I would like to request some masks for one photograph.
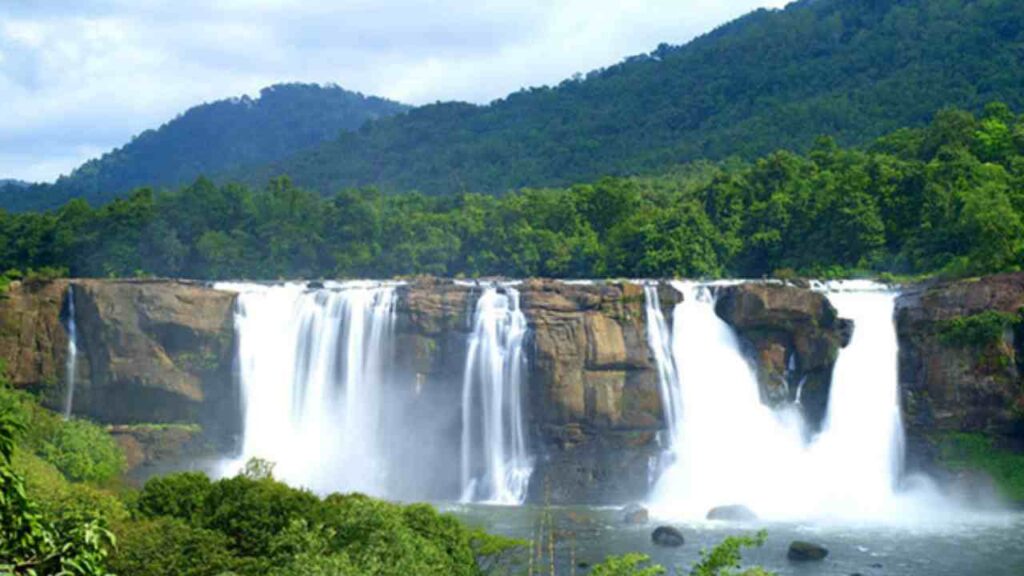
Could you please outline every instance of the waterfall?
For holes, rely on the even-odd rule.
[[[893,317],[896,293],[883,286],[866,282],[838,282],[825,284],[822,288],[840,316],[854,321],[855,333],[850,345],[841,352],[834,369],[827,413],[820,434],[812,447],[812,454],[828,488],[822,503],[834,507],[841,504],[843,514],[869,515],[882,513],[891,506],[902,470],[903,456],[903,432],[899,403],[898,376],[898,341]]]
[[[68,346],[65,367],[65,394],[63,412],[65,420],[70,419],[72,414],[76,379],[78,347],[74,287],[69,284],[67,292],[67,318],[66,325],[68,340]]]
[[[668,434],[668,440],[670,445],[678,435],[678,425],[682,417],[683,408],[677,372],[672,352],[671,333],[663,314],[661,307],[657,283],[645,283],[644,287],[645,297],[645,317],[647,324],[647,340],[654,357],[659,379],[659,391],[663,403]]]
[[[672,283],[684,298],[674,309],[671,345],[672,361],[676,368],[680,411],[677,406],[666,410],[666,418],[675,418],[668,426],[675,431],[670,442],[673,463],[664,471],[654,487],[653,504],[657,509],[675,517],[702,518],[711,507],[730,504],[744,504],[756,510],[771,506],[783,487],[774,472],[793,460],[799,449],[800,428],[789,414],[777,414],[761,403],[758,385],[752,368],[742,353],[737,338],[729,326],[715,315],[711,287],[690,283]],[[656,357],[664,352],[654,349]]]
[[[902,456],[897,384],[897,341],[892,317],[895,295],[873,284],[851,283],[823,287],[843,318],[855,320],[855,331],[851,344],[842,351],[834,371],[829,407],[821,434],[807,442],[804,438],[804,422],[793,405],[774,410],[762,404],[756,377],[732,329],[715,314],[713,292],[707,284],[672,283],[684,296],[673,312],[670,349],[664,346],[666,327],[664,321],[648,322],[648,336],[663,386],[677,387],[676,395],[664,391],[667,426],[671,433],[669,465],[656,481],[650,503],[657,515],[700,520],[712,506],[743,504],[764,518],[781,519],[816,517],[879,517],[892,506]],[[656,291],[647,290],[648,317],[655,317]]]
[[[242,462],[257,456],[275,463],[276,476],[318,492],[358,491],[381,496],[386,490],[389,468],[380,433],[381,396],[391,361],[395,298],[394,285],[354,282],[309,289],[302,284],[275,286],[218,284],[219,288],[239,291],[235,315],[238,369],[244,406]]]
[[[525,500],[532,464],[527,452],[523,420],[522,391],[523,341],[527,331],[526,319],[520,308],[518,291],[510,286],[490,286],[484,289],[477,302],[464,373],[462,402],[461,469],[462,501],[478,501],[504,505],[519,504]]]

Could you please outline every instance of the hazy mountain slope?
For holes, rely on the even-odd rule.
[[[73,197],[82,197],[94,204],[106,201],[139,186],[174,186],[189,182],[202,174],[217,174],[242,166],[277,160],[336,137],[340,132],[355,130],[369,120],[393,115],[407,110],[405,105],[374,97],[368,97],[336,87],[299,84],[283,84],[265,88],[255,100],[247,97],[224,100],[197,106],[157,129],[144,131],[127,144],[83,165],[53,185],[36,185],[26,191],[0,185],[0,206],[14,210],[41,209],[58,206]]]
[[[288,174],[300,184],[328,192],[345,186],[375,184],[388,191],[418,190],[434,194],[466,190],[496,192],[523,186],[562,184],[603,175],[638,173],[698,157],[719,158],[735,154],[750,157],[782,147],[805,149],[819,134],[833,134],[842,144],[859,144],[899,126],[924,124],[940,107],[955,106],[976,110],[994,99],[1018,107],[1024,104],[1024,3],[1017,0],[804,0],[782,11],[756,11],[682,47],[661,46],[655,51],[553,87],[523,90],[486,107],[450,102],[418,108],[405,115],[379,121],[288,160],[230,175],[258,184],[277,174]]]

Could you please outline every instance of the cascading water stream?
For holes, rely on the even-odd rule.
[[[78,347],[75,301],[74,287],[69,284],[67,292],[67,320],[66,324],[68,340],[68,346],[65,367],[65,395],[63,413],[65,420],[70,419],[72,414],[76,380]]]
[[[682,408],[671,428],[676,431],[670,443],[673,463],[664,471],[654,487],[653,504],[657,512],[679,517],[702,518],[710,508],[721,505],[743,504],[759,510],[771,506],[783,487],[767,472],[792,462],[799,447],[800,428],[793,421],[761,404],[756,378],[741,350],[735,334],[715,313],[713,295],[708,287],[690,283],[672,283],[684,298],[674,309],[671,352],[677,375],[678,394]],[[654,349],[656,357],[665,352]]]
[[[853,320],[855,328],[854,337],[849,346],[841,352],[834,369],[827,413],[820,433],[811,447],[811,456],[825,489],[820,496],[822,506],[844,516],[873,516],[883,514],[892,507],[901,473],[903,460],[903,432],[899,403],[898,376],[898,341],[893,317],[896,293],[883,286],[866,282],[839,282],[826,284],[823,289],[841,317]]]
[[[239,292],[235,317],[238,352],[238,370],[244,405],[242,462],[257,456],[275,463],[275,473],[284,480],[318,491],[359,491],[380,496],[386,491],[388,466],[380,441],[381,390],[385,384],[392,349],[395,297],[394,286],[362,282],[337,284],[310,290],[300,283],[281,286],[241,285],[218,285]]]
[[[654,353],[655,364],[658,370],[660,395],[663,403],[667,428],[669,446],[675,440],[678,434],[677,426],[682,417],[683,408],[675,362],[672,352],[671,331],[664,317],[661,306],[657,284],[644,284],[645,300],[645,317],[647,324],[647,336],[649,347]]]
[[[821,433],[809,442],[804,441],[802,416],[792,405],[774,411],[762,403],[756,378],[732,329],[714,313],[714,300],[709,287],[690,283],[674,283],[684,300],[675,307],[671,333],[671,358],[666,358],[664,322],[648,322],[648,335],[662,381],[678,388],[678,400],[667,404],[665,411],[672,437],[669,447],[671,463],[658,478],[650,501],[656,515],[699,520],[714,506],[744,504],[763,518],[789,519],[816,517],[877,518],[891,514],[902,459],[897,382],[897,344],[892,315],[896,295],[874,284],[848,283],[824,288],[842,317],[855,320],[854,340],[841,353],[834,372],[828,412]],[[648,316],[652,316],[656,291],[647,290]]]
[[[462,500],[466,502],[483,502],[505,505],[521,504],[525,499],[532,465],[526,447],[522,394],[523,343],[527,330],[526,319],[519,306],[519,292],[511,286],[488,286],[477,301],[464,374],[462,401],[461,470]]]

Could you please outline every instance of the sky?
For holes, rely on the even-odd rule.
[[[129,141],[133,135],[167,122],[193,105],[229,97],[257,94],[262,87],[281,82],[335,83],[345,88],[413,104],[452,100],[486,103],[523,87],[555,84],[572,75],[616,63],[630,55],[649,52],[660,43],[680,44],[759,7],[783,7],[785,0],[207,0],[0,0],[0,177],[49,182],[88,160]]]

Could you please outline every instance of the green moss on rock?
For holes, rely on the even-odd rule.
[[[987,473],[996,483],[1005,496],[1015,501],[1024,502],[1024,454],[1012,452],[998,447],[993,438],[977,433],[958,433],[943,434],[937,441],[940,463],[954,471],[981,471]]]

